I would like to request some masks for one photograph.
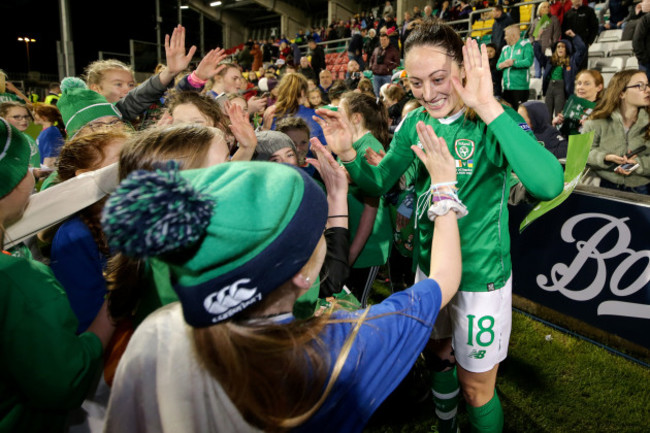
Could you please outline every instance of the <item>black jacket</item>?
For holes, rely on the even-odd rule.
[[[642,18],[640,18],[636,26],[633,39],[633,49],[640,65],[648,65],[650,62],[650,13],[646,13]]]
[[[598,19],[594,11],[591,7],[583,5],[576,9],[570,9],[564,16],[562,26],[562,33],[564,34],[569,29],[573,31],[582,38],[583,42],[588,46],[594,42],[598,33],[599,25]]]
[[[321,71],[326,68],[325,54],[321,45],[317,45],[312,52],[311,65],[317,78]]]

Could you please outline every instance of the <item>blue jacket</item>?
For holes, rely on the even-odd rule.
[[[570,57],[570,62],[569,67],[563,69],[563,77],[566,97],[574,93],[574,85],[575,79],[582,61],[587,52],[587,47],[577,33],[573,39],[573,45],[570,40],[562,39],[554,44],[552,49],[554,53],[558,43],[564,43],[567,49],[567,53]],[[543,76],[543,92],[546,93],[551,79],[551,74],[553,67],[549,58],[542,53],[539,44],[535,44],[535,49],[540,51],[536,53],[536,57],[543,60],[544,75]],[[575,44],[575,53],[574,51]]]

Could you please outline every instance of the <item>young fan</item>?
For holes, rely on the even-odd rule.
[[[52,242],[50,266],[54,274],[64,288],[79,323],[78,332],[83,332],[88,328],[103,305],[107,289],[104,274],[107,260],[110,254],[100,223],[100,216],[105,200],[101,200],[83,210],[62,224],[57,230]],[[74,138],[67,142],[61,150],[58,165],[58,176],[62,182],[88,171],[93,171],[117,162],[120,149],[129,136],[125,131],[113,129]]]
[[[561,113],[567,98],[574,93],[574,83],[579,66],[587,52],[587,48],[581,38],[571,30],[567,30],[566,35],[572,38],[571,42],[563,39],[559,41],[554,45],[552,57],[543,65],[544,69],[543,90],[545,95],[545,101],[549,112],[549,116],[552,117],[556,114]]]
[[[14,101],[9,102],[4,102],[0,104],[0,117],[6,120],[19,131],[24,134],[30,148],[30,166],[39,168],[41,159],[38,147],[34,139],[25,132],[29,126],[33,119],[31,114],[24,104]]]
[[[594,138],[588,160],[594,172],[600,179],[600,186],[615,189],[643,194],[649,194],[650,174],[650,151],[647,147],[647,132],[649,119],[647,108],[650,104],[650,89],[646,74],[637,70],[626,70],[617,73],[613,76],[602,99],[584,125],[583,133],[594,131]],[[646,147],[642,150],[637,150],[642,146]]]
[[[54,167],[65,138],[66,134],[61,115],[58,109],[54,105],[36,104],[34,107],[34,123],[42,125],[43,128],[36,141],[39,151],[41,159],[40,163],[47,167]]]

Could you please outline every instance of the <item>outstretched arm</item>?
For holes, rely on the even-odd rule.
[[[460,283],[462,267],[462,262],[460,246],[460,239],[456,214],[453,210],[445,214],[437,216],[434,221],[434,230],[432,242],[430,272],[429,277],[435,280],[440,287],[442,294],[441,307],[447,304],[457,292]],[[432,189],[440,184],[439,191],[443,192],[456,182],[456,173],[455,162],[448,149],[444,139],[437,137],[431,126],[418,122],[417,131],[424,151],[417,146],[412,146],[413,150],[426,167],[431,179]]]

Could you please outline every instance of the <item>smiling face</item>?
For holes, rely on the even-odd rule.
[[[594,102],[596,101],[598,94],[603,88],[602,84],[597,85],[595,80],[593,76],[589,73],[584,72],[580,73],[576,79],[575,86],[575,93],[578,97]]]
[[[442,47],[429,45],[412,47],[406,56],[405,63],[413,95],[425,108],[430,115],[435,118],[443,118],[456,113],[462,108],[463,102],[452,86],[451,77],[455,76],[462,81],[464,77],[464,72]]]
[[[184,104],[180,104],[175,107],[171,113],[173,120],[173,124],[198,124],[208,126],[214,126],[213,123],[209,117],[203,113],[193,104],[186,103]]]
[[[128,92],[135,87],[135,81],[131,72],[123,69],[111,69],[104,73],[101,80],[98,84],[91,84],[90,89],[99,93],[105,97],[109,103],[114,103],[125,97]]]
[[[30,123],[31,117],[27,109],[23,107],[12,107],[7,110],[6,120],[20,131],[23,132],[28,128]]]

